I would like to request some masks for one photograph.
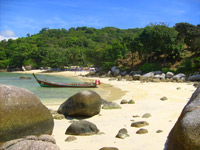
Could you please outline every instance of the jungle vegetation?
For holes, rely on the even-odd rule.
[[[40,30],[39,33],[33,35],[27,34],[27,37],[22,37],[15,40],[9,39],[7,42],[6,40],[0,41],[0,69],[17,68],[28,65],[31,65],[37,68],[41,67],[64,68],[64,66],[91,66],[100,67],[105,70],[107,70],[116,65],[125,70],[137,70],[141,69],[144,71],[155,70],[159,69],[165,71],[172,69],[177,71],[186,72],[191,72],[200,71],[200,25],[194,25],[187,23],[177,23],[172,28],[163,23],[151,24],[143,28],[120,29],[113,27],[106,27],[99,29],[84,26],[75,28],[73,27],[67,30],[63,28],[61,29],[50,29],[46,27]]]

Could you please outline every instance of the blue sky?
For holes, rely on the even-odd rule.
[[[140,27],[138,28],[147,26],[150,22],[155,23],[164,22],[170,26],[172,26],[176,23],[183,22],[187,22],[195,25],[200,24],[200,0],[0,0],[0,40],[4,38],[8,38],[25,37],[28,33],[32,35],[38,33],[42,28],[46,27],[58,29],[61,28],[69,29],[70,27],[87,26],[87,27],[102,28],[107,26],[111,26],[123,29],[133,28]]]

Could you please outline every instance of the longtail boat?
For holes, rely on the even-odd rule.
[[[39,80],[33,72],[33,75],[34,77],[41,87],[56,87],[71,88],[96,88],[98,83],[99,82],[91,83],[64,83],[52,82],[44,80]]]

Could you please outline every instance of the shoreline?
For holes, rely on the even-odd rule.
[[[52,72],[43,72],[46,70],[33,70],[29,71],[16,71],[11,73],[15,73],[32,74],[32,73],[39,74],[55,75],[57,76],[70,77],[78,79],[85,82],[92,82],[96,79],[102,80],[102,78],[93,78],[83,77],[83,75],[85,75],[89,72],[87,71],[70,71]],[[101,82],[101,85],[96,88],[95,89],[95,90],[102,98],[107,100],[110,101],[114,101],[119,99],[126,94],[126,91],[124,91],[119,88],[109,84],[110,83]],[[56,105],[60,105],[58,104],[45,103],[45,105],[49,106]],[[119,94],[116,94],[117,93]]]
[[[163,149],[169,133],[179,116],[183,108],[186,104],[196,88],[192,84],[184,83],[162,82],[157,83],[151,82],[140,83],[139,81],[121,81],[111,80],[111,81],[107,78],[95,78],[96,79],[100,79],[103,84],[109,85],[109,87],[113,93],[109,95],[117,96],[115,102],[123,108],[121,109],[106,110],[102,109],[101,110],[100,114],[86,119],[88,121],[94,123],[97,127],[103,134],[99,135],[87,136],[75,136],[77,140],[70,142],[65,142],[65,139],[70,136],[64,134],[67,128],[73,121],[77,121],[77,119],[72,119],[54,120],[55,127],[54,125],[53,135],[56,140],[57,145],[59,146],[61,150],[70,150],[74,149],[79,150],[97,150],[103,147],[115,147],[121,150],[130,150],[134,149],[141,150],[159,150]],[[131,123],[135,121],[147,121],[150,125],[143,127],[148,130],[148,134],[135,134],[140,128],[131,127]],[[115,137],[120,129],[126,128],[130,137],[123,139],[119,139]],[[119,104],[123,98],[128,101],[132,99],[135,101],[135,104]],[[46,106],[50,109],[57,110],[59,106],[57,105],[50,106]],[[146,113],[151,113],[151,118],[145,118],[141,117]],[[120,96],[120,91],[112,91],[113,88],[119,89],[125,94]],[[77,77],[84,80],[93,80],[93,78]],[[165,96],[169,99],[165,101],[161,101],[160,98]],[[164,132],[157,133],[158,130],[162,130]],[[138,115],[140,117],[133,117]],[[71,73],[72,76],[75,73]],[[57,75],[60,74],[58,71]]]

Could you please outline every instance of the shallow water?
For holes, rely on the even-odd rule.
[[[35,93],[44,104],[49,105],[61,104],[71,96],[80,91],[86,90],[88,89],[80,88],[56,88],[40,87],[40,86],[34,78],[32,74],[24,74],[14,73],[0,72],[0,84],[12,85],[27,89],[32,92]],[[38,79],[45,79],[49,81],[57,82],[72,83],[81,83],[83,82],[75,78],[69,77],[56,76],[54,75],[37,74]],[[26,77],[31,77],[31,79],[21,79],[19,78],[23,76]]]

